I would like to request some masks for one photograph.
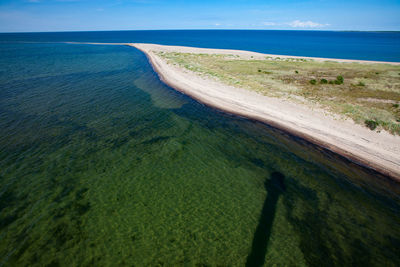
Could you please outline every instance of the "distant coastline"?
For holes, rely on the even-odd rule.
[[[168,46],[134,43],[129,45],[137,48],[146,54],[154,69],[165,83],[203,103],[226,112],[261,121],[307,140],[348,158],[357,163],[371,168],[400,182],[400,137],[385,132],[377,133],[348,121],[340,121],[324,115],[297,104],[265,96],[239,88],[228,86],[219,82],[205,78],[168,63],[155,53],[160,52],[200,53],[223,54],[231,54],[252,57],[278,56],[245,51],[235,50],[208,49],[188,47]],[[384,62],[357,60],[348,60],[317,58],[311,58],[315,60],[347,62],[370,63],[380,63],[400,65],[398,62]],[[304,57],[296,57],[282,56],[290,58],[306,58]]]

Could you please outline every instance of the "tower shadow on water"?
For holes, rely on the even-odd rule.
[[[282,173],[278,172],[273,172],[269,180],[265,181],[264,185],[267,192],[267,197],[264,203],[258,226],[255,232],[252,244],[252,248],[250,253],[247,258],[246,265],[247,267],[258,266],[262,266],[264,263],[269,241],[276,210],[276,206],[280,195],[286,190],[284,182],[285,177]]]

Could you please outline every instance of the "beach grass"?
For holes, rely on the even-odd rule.
[[[376,131],[385,130],[393,134],[400,135],[400,66],[388,64],[373,64],[340,62],[295,58],[270,57],[260,58],[247,58],[236,55],[183,53],[174,52],[157,52],[157,55],[167,60],[170,64],[174,64],[199,74],[215,79],[226,84],[258,92],[263,95],[288,99],[327,111],[337,115],[344,119],[349,118],[355,122]]]

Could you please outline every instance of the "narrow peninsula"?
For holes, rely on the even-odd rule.
[[[154,69],[165,83],[179,91],[205,104],[227,112],[264,122],[326,148],[359,163],[400,181],[400,63],[301,57],[270,55],[246,51],[198,48],[135,43],[130,45],[139,49],[147,55]]]

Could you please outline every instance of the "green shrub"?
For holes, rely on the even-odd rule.
[[[309,81],[310,83],[310,84],[314,85],[318,82],[314,79],[313,79]]]
[[[263,70],[259,69],[258,68],[258,72],[261,72]]]
[[[297,75],[299,73],[296,69],[295,72]]]
[[[399,106],[399,104],[393,104],[394,109],[395,108],[398,108]]]
[[[336,81],[335,79],[334,83],[339,85],[342,84],[343,84],[344,80],[344,79],[340,74],[338,77],[337,75]]]
[[[366,127],[367,127],[371,130],[375,130],[376,128],[379,124],[379,123],[373,120],[365,120],[365,123]]]
[[[322,84],[326,84],[329,82],[325,79],[321,79],[320,82]]]

